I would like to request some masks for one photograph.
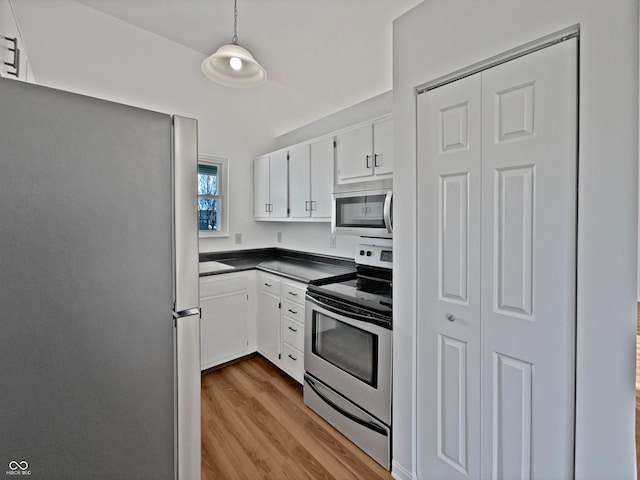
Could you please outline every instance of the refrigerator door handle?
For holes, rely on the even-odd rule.
[[[183,310],[179,312],[173,312],[173,318],[177,320],[178,319],[195,315],[200,315],[201,313],[201,309],[199,308],[190,308],[192,309]]]
[[[197,202],[198,188],[197,171],[198,167],[197,152],[197,121],[185,117],[173,116],[173,186],[174,208],[173,216],[174,236],[173,246],[174,250],[174,310],[180,312],[199,305],[198,234],[198,209]]]

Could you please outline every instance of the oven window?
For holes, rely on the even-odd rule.
[[[318,312],[314,312],[312,326],[312,349],[313,353],[353,376],[377,389],[378,343],[378,336],[370,332],[355,327]]]
[[[336,225],[343,227],[364,227],[385,228],[383,211],[386,194],[380,194],[378,195],[366,195],[340,198],[336,198]]]

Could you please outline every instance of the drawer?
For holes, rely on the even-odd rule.
[[[264,291],[272,294],[280,297],[280,292],[281,282],[280,278],[272,275],[262,273],[259,278],[260,280],[259,288]]]
[[[282,303],[282,311],[283,317],[289,317],[295,320],[301,324],[304,324],[305,320],[305,310],[304,306],[297,304],[291,302],[285,299]]]
[[[282,296],[284,300],[287,300],[304,306],[305,301],[306,285],[307,284],[295,283],[287,281],[283,283],[282,290]]]
[[[289,317],[283,317],[283,341],[293,347],[301,351],[305,350],[304,349],[304,325],[299,323],[295,321]]]
[[[249,282],[247,272],[236,272],[232,273],[229,273],[200,277],[200,298],[204,298],[212,296],[216,296],[233,293],[241,291],[247,291]]]
[[[301,383],[303,382],[304,368],[304,355],[298,351],[285,344],[282,348],[282,364],[284,369],[297,380]]]

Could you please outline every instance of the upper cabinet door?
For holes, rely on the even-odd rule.
[[[270,203],[269,194],[270,160],[269,156],[262,156],[264,157],[259,157],[254,160],[254,216],[257,218],[269,218]]]
[[[339,134],[336,138],[337,183],[346,183],[365,180],[373,176],[374,172],[373,149],[373,131],[371,123]]]
[[[311,216],[318,218],[331,218],[331,198],[333,183],[334,157],[334,139],[331,137],[311,144]]]
[[[27,54],[11,4],[8,0],[0,0],[0,77],[15,79],[35,83],[30,65],[28,61]]]
[[[290,217],[295,218],[306,218],[311,216],[311,170],[310,145],[306,144],[290,148],[289,153],[290,193]]]
[[[286,218],[288,215],[288,172],[287,151],[274,152],[270,157],[269,187],[270,195],[270,218]]]
[[[373,124],[373,144],[374,170],[375,176],[390,176],[393,172],[393,121],[389,118]]]

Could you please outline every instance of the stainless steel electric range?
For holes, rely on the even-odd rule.
[[[338,429],[383,466],[389,470],[391,458],[392,313],[392,247],[364,244],[358,246],[355,257],[357,272],[350,278],[324,285],[312,284],[308,286],[306,300],[304,402]]]

